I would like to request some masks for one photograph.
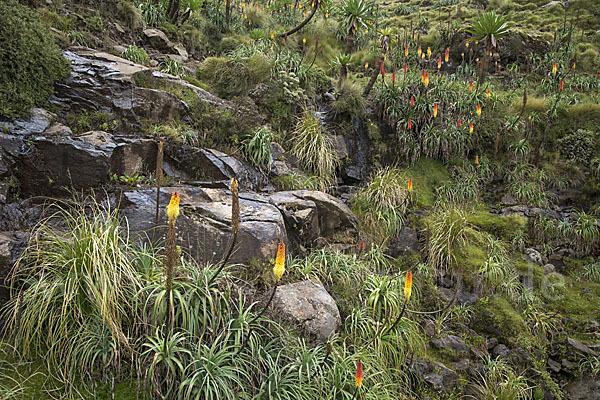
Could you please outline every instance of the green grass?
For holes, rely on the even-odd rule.
[[[441,161],[429,158],[421,158],[415,165],[403,171],[406,176],[413,178],[413,189],[416,206],[420,208],[425,207],[432,207],[435,202],[435,189],[450,179],[445,165]]]

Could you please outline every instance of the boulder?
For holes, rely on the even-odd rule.
[[[155,170],[156,146],[155,140],[124,137],[113,137],[110,133],[99,131],[91,132],[75,137],[69,136],[70,131],[29,137],[22,152],[13,155],[13,162],[19,167],[14,169],[14,174],[20,184],[20,191],[26,195],[54,194],[58,192],[66,192],[66,188],[81,189],[100,186],[109,182],[111,174],[131,176],[139,172]]]
[[[572,399],[583,400],[597,400],[600,392],[600,377],[591,377],[583,377],[580,379],[567,385],[564,389],[566,393],[568,393]]]
[[[55,96],[51,97],[51,103],[58,107],[64,114],[77,113],[86,110],[105,112],[120,119],[122,131],[137,132],[141,130],[140,121],[146,120],[162,122],[176,120],[186,123],[191,122],[190,106],[169,91],[156,89],[153,87],[176,87],[196,95],[199,102],[222,111],[227,111],[253,122],[259,117],[241,108],[179,78],[156,71],[110,54],[80,47],[73,47],[64,53],[71,64],[71,74],[64,83],[57,83]]]
[[[586,345],[579,341],[573,338],[569,337],[568,339],[567,337],[567,342],[573,350],[575,350],[583,354],[588,355],[595,356],[597,353]]]
[[[44,109],[38,108],[34,108],[30,110],[30,115],[16,119],[12,121],[0,121],[0,132],[4,131],[13,135],[21,136],[25,136],[42,133],[47,130],[56,119],[56,115]]]
[[[552,273],[556,271],[555,265],[548,263],[542,266],[545,275]]]
[[[143,40],[146,45],[161,52],[166,53],[170,52],[173,47],[173,45],[168,38],[165,33],[158,29],[152,28],[148,28],[143,31]]]
[[[167,174],[180,180],[191,181],[196,185],[229,188],[231,178],[235,177],[239,180],[240,190],[258,190],[267,183],[263,175],[251,166],[247,165],[234,157],[213,149],[200,148],[186,145],[171,143],[165,143],[164,150],[164,169]]]
[[[323,241],[327,243],[337,242],[352,245],[356,243],[358,232],[358,221],[347,205],[334,197],[325,193],[317,191],[300,190],[296,191],[279,192],[272,194],[269,198],[271,203],[277,207],[283,214],[288,231],[292,239],[304,247],[311,247],[320,245]]]
[[[177,191],[180,195],[181,212],[177,221],[178,243],[195,259],[201,262],[219,262],[224,254],[231,236],[231,193],[222,189],[183,187],[165,187],[161,189],[159,210],[164,210],[168,204],[172,192]],[[241,221],[238,239],[229,262],[247,264],[254,259],[267,260],[275,256],[279,242],[288,242],[282,214],[263,196],[246,193],[240,193],[240,209]],[[120,210],[127,218],[131,231],[143,237],[165,238],[167,223],[164,211],[160,212],[159,227],[154,226],[155,216],[156,189],[150,188],[123,191],[120,201]]]
[[[458,374],[453,370],[447,367],[443,364],[439,362],[434,362],[433,365],[435,370],[441,374],[442,378],[443,385],[446,392],[450,391],[458,385]]]
[[[528,248],[524,250],[524,252],[527,260],[539,265],[544,265],[544,260],[542,255],[536,250],[532,248]]]
[[[510,349],[506,346],[503,344],[498,344],[492,349],[492,353],[495,357],[506,358],[510,353]]]
[[[444,391],[444,381],[442,376],[438,374],[434,373],[429,373],[424,376],[424,380],[426,384],[432,388],[434,390],[440,392]]]
[[[448,351],[458,358],[463,357],[469,353],[469,348],[461,338],[453,335],[448,335],[441,338],[434,339],[430,341],[431,346],[437,349],[442,350]]]
[[[337,306],[334,300],[319,281],[307,280],[281,286],[277,288],[273,301],[276,309],[276,315],[283,320],[300,328],[303,335],[310,339],[319,342],[326,342],[329,337],[341,324],[341,317]]]
[[[9,275],[16,261],[26,247],[28,235],[24,232],[0,232],[0,308],[9,297],[9,293],[5,280]]]
[[[415,254],[419,252],[419,241],[417,233],[413,228],[406,226],[399,231],[397,235],[388,242],[388,247],[386,252],[391,256],[395,258],[404,255],[410,255]]]

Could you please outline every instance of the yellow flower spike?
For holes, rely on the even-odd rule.
[[[413,178],[411,178],[413,177],[409,178],[408,185],[408,191],[409,193],[412,192],[413,184]]]
[[[273,271],[275,278],[278,283],[285,272],[285,245],[282,241],[278,246],[277,254]]]
[[[409,303],[408,302],[411,296],[412,286],[412,272],[408,271],[406,275],[404,292],[405,298],[405,303]]]
[[[170,224],[174,224],[179,215],[179,206],[180,198],[178,192],[173,192],[168,206],[167,209],[167,213],[168,219]]]

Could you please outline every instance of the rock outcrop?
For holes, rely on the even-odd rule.
[[[313,280],[307,280],[277,287],[274,299],[274,303],[276,310],[276,315],[281,319],[301,329],[302,334],[311,339],[321,342],[325,342],[328,338],[341,324],[341,319],[339,311],[334,299],[330,296],[321,283]]]

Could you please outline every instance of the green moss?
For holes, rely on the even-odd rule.
[[[95,112],[89,113],[88,111],[84,111],[79,114],[69,114],[66,118],[68,124],[72,131],[77,134],[97,130],[110,132],[119,126],[118,121],[110,118],[109,114],[102,112]]]
[[[422,158],[412,167],[407,169],[405,175],[413,177],[413,189],[417,207],[433,207],[435,200],[435,192],[436,188],[446,181],[450,180],[446,166],[440,161],[426,158]]]
[[[533,347],[537,344],[537,340],[529,331],[525,321],[517,310],[512,306],[510,302],[501,296],[497,295],[495,296],[481,299],[474,308],[472,320],[476,330],[489,333],[496,337],[502,342],[506,344],[510,347],[522,347],[528,349]]]
[[[478,211],[468,215],[468,221],[482,231],[487,232],[499,238],[510,242],[516,235],[525,231],[527,223],[527,218],[519,215],[501,216],[484,211]]]
[[[54,82],[64,79],[68,74],[69,70],[68,63],[55,43],[48,27],[41,22],[39,15],[14,0],[0,1],[0,35],[2,42],[0,49],[0,117],[16,117],[25,114],[30,108],[46,105],[47,100],[54,90]]]

